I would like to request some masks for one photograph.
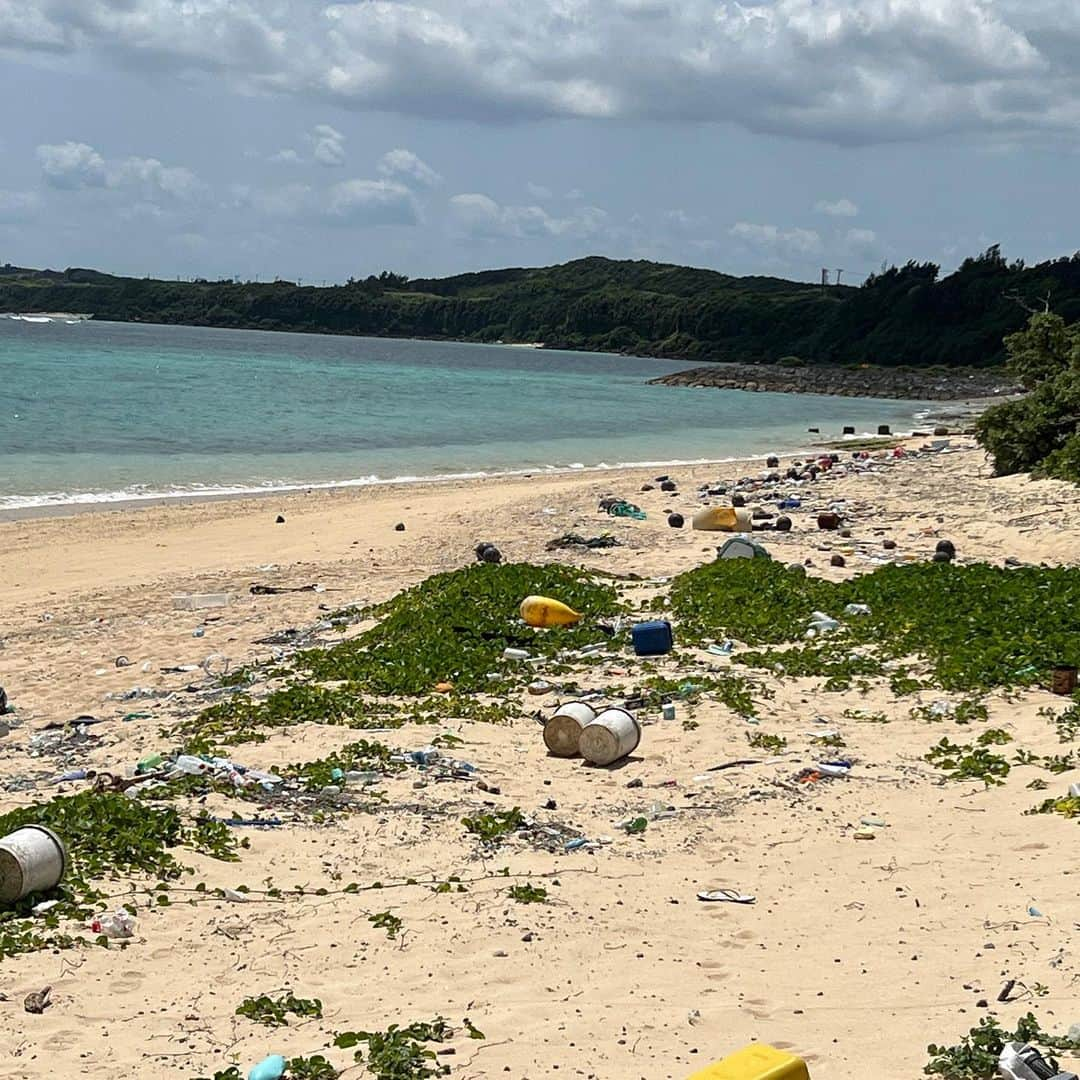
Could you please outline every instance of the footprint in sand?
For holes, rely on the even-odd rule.
[[[750,930],[743,930],[732,936],[724,938],[716,942],[716,945],[722,948],[733,949],[742,949],[746,948],[749,942],[754,940],[755,936],[754,932]]]
[[[121,977],[111,982],[108,988],[111,994],[125,994],[139,989],[143,984],[145,980],[143,973],[133,970],[121,972]]]
[[[50,1036],[48,1042],[50,1048],[50,1052],[59,1050],[60,1051],[71,1049],[79,1045],[85,1041],[85,1033],[73,1030],[65,1030],[54,1033]]]

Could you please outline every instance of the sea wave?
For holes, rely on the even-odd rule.
[[[157,489],[142,485],[124,489],[101,491],[65,491],[0,495],[0,511],[38,510],[52,508],[81,507],[89,508],[120,504],[172,501],[204,501],[312,491],[413,484],[434,484],[462,481],[533,476],[552,476],[651,468],[663,469],[760,461],[768,457],[767,452],[712,457],[636,460],[597,463],[592,465],[577,462],[566,464],[549,464],[509,469],[479,470],[423,475],[407,474],[383,477],[374,474],[355,478],[313,482],[284,481],[259,484],[189,484]],[[807,447],[782,450],[785,457],[817,453],[821,448]],[[867,432],[850,438],[874,438],[873,434]]]

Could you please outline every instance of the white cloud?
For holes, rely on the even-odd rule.
[[[297,164],[302,163],[302,158],[296,150],[291,148],[284,148],[269,156],[269,160],[276,163]]]
[[[876,258],[882,253],[876,231],[866,228],[850,228],[845,234],[843,239],[845,250],[864,258]]]
[[[37,154],[46,182],[53,187],[72,190],[82,188],[100,188],[108,185],[104,158],[92,147],[85,143],[69,141],[61,144],[44,144],[37,147]]]
[[[108,169],[108,183],[111,188],[132,185],[141,187],[147,198],[153,199],[158,193],[180,201],[190,201],[200,196],[206,188],[193,172],[185,167],[165,166],[156,158],[129,157]]]
[[[692,215],[680,208],[665,210],[661,216],[662,223],[670,230],[685,232],[698,232],[706,228],[707,222],[704,218]]]
[[[321,124],[315,127],[310,138],[313,144],[313,155],[315,160],[322,165],[330,167],[339,167],[345,164],[344,135],[329,125]]]
[[[32,217],[40,207],[40,198],[35,191],[17,191],[0,189],[0,222],[7,223],[18,223]]]
[[[526,183],[526,190],[530,197],[539,202],[550,201],[553,197],[553,193],[549,187],[531,182]]]
[[[89,144],[69,141],[61,144],[44,144],[37,147],[37,154],[46,182],[52,187],[69,190],[88,188],[138,189],[147,201],[163,196],[180,201],[189,201],[199,197],[206,188],[192,170],[179,166],[167,166],[155,158],[131,157],[111,162]]]
[[[975,130],[992,137],[1038,130],[1075,135],[1080,128],[1080,6],[1073,0],[562,0],[355,0],[323,6],[304,0],[0,0],[0,49],[92,53],[160,76],[193,74],[230,83],[247,92],[273,92],[336,101],[351,108],[386,109],[438,118],[456,116],[486,122],[562,116],[731,122],[756,132],[776,132],[852,145]]]
[[[815,210],[820,213],[835,217],[853,217],[858,215],[859,209],[854,202],[846,198],[841,198],[835,201],[819,200],[815,205]]]
[[[379,162],[378,171],[386,177],[404,176],[428,187],[437,186],[442,180],[441,176],[414,153],[406,149],[397,148],[385,153]]]
[[[263,216],[282,219],[294,218],[306,213],[311,213],[314,203],[314,191],[308,184],[294,183],[267,188],[256,188],[246,185],[234,185],[231,190],[234,206],[243,209],[251,209]]]
[[[581,207],[573,215],[562,217],[552,216],[539,206],[511,206],[501,205],[487,195],[476,193],[463,193],[452,197],[449,201],[451,216],[457,231],[462,235],[485,239],[554,236],[590,237],[599,232],[607,220],[607,214],[598,207]]]
[[[336,184],[331,188],[326,209],[331,218],[361,225],[416,225],[419,221],[419,211],[411,191],[402,184],[387,180],[373,180],[355,179]]]
[[[769,254],[788,257],[816,254],[822,250],[821,236],[815,231],[797,227],[784,229],[774,224],[762,224],[739,222],[732,226],[729,231],[732,236],[759,250]]]
[[[211,248],[211,242],[204,234],[192,231],[177,234],[169,238],[170,243],[176,248],[193,253],[203,253]]]

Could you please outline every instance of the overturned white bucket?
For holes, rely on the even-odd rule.
[[[67,869],[68,861],[67,851],[62,841],[51,829],[31,823],[0,839],[0,903],[12,903],[32,893],[46,891],[58,885]]]
[[[545,724],[543,734],[545,745],[553,755],[561,757],[574,757],[580,753],[579,744],[582,730],[598,718],[596,712],[585,702],[569,702],[560,706],[555,713]]]
[[[594,721],[582,729],[580,737],[580,752],[585,759],[596,765],[608,765],[633,752],[641,741],[641,728],[635,717],[625,709],[611,708],[599,714]]]

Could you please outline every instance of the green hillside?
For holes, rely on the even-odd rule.
[[[40,271],[0,266],[0,311],[84,311],[101,319],[331,333],[489,341],[542,342],[553,347],[614,351],[678,358],[697,363],[713,361],[773,362],[791,355],[810,363],[998,366],[1004,359],[1002,338],[1025,325],[1028,307],[1042,308],[1043,296],[1069,322],[1080,319],[1080,254],[1030,267],[1006,261],[995,246],[943,278],[934,264],[913,262],[872,275],[861,287],[827,287],[767,277],[736,277],[714,271],[642,261],[617,261],[593,256],[554,267],[500,269],[439,279],[409,279],[391,272],[321,289],[288,282],[181,281],[123,278],[91,270]]]

